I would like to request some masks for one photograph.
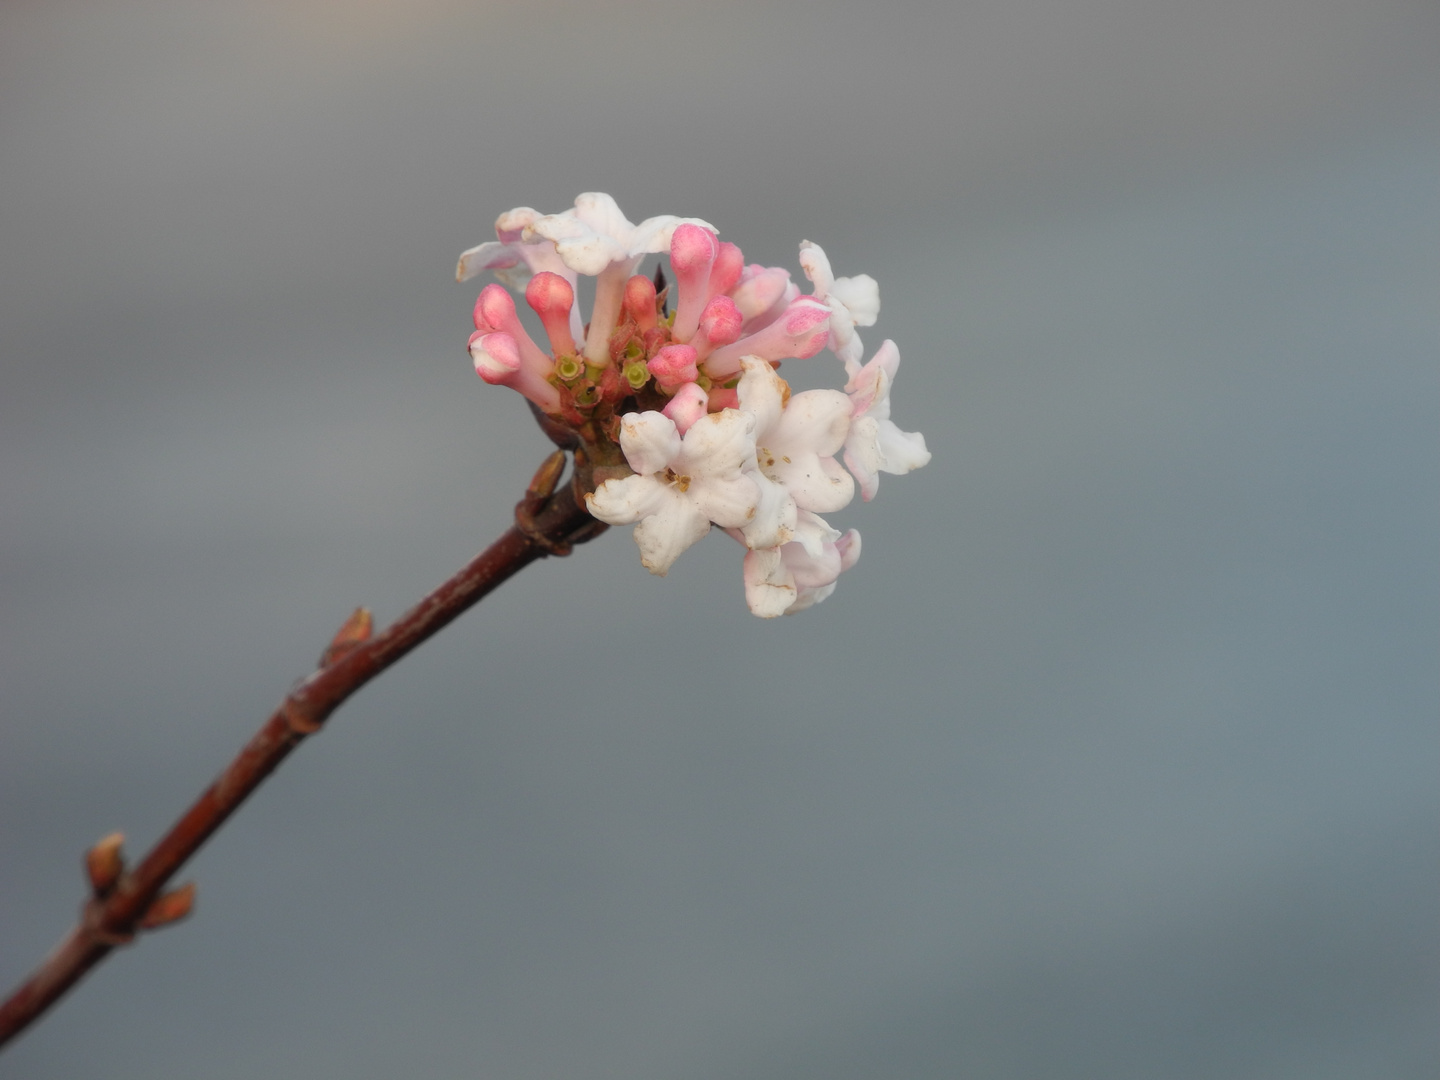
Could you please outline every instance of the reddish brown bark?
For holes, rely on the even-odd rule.
[[[516,524],[465,567],[379,635],[371,637],[368,611],[358,610],[338,632],[317,669],[294,690],[224,770],[134,868],[125,872],[119,856],[119,836],[108,836],[86,855],[92,896],[83,909],[79,923],[22,986],[0,1007],[0,1046],[25,1029],[116,946],[128,943],[140,929],[152,929],[184,917],[191,908],[193,885],[165,893],[168,881],[301,741],[320,729],[329,715],[353,693],[433,635],[522,568],[549,554],[567,554],[571,545],[593,538],[607,527],[588,515],[572,484],[554,490],[566,459],[559,451],[544,463],[516,511]],[[582,481],[589,478],[581,462]]]

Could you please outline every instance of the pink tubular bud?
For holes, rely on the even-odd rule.
[[[554,356],[576,353],[576,347],[570,329],[570,314],[574,301],[574,289],[566,279],[550,271],[543,271],[534,275],[525,290],[526,300],[539,317],[546,331]]]
[[[547,413],[559,412],[559,394],[555,387],[527,367],[522,359],[521,350],[515,339],[508,333],[476,331],[470,338],[469,349],[476,371],[484,381],[493,385],[505,385],[521,393]]]
[[[673,345],[664,346],[647,364],[648,369],[655,378],[662,392],[673,395],[684,384],[693,382],[698,378],[697,351],[689,345]]]
[[[692,340],[696,351],[701,359],[709,355],[715,348],[732,343],[741,336],[744,319],[733,300],[727,296],[716,296],[706,306],[701,315],[697,331]]]
[[[705,373],[715,379],[727,378],[740,370],[740,358],[750,354],[771,361],[789,358],[808,358],[821,350],[828,341],[830,310],[827,305],[809,296],[801,296],[792,301],[778,319],[762,329],[716,350],[703,363]]]
[[[483,333],[501,332],[510,336],[518,347],[523,361],[538,376],[542,378],[550,372],[552,365],[550,356],[538,347],[529,336],[520,321],[513,301],[505,288],[497,284],[489,284],[481,291],[474,310],[474,318],[477,329]]]
[[[655,327],[657,323],[656,302],[656,290],[653,282],[643,275],[633,275],[626,283],[623,302],[624,310],[642,333]]]
[[[744,268],[743,255],[739,247],[729,242],[721,242],[718,246],[718,252],[709,277],[708,292],[710,297],[727,294],[739,283]]]
[[[513,338],[502,332],[477,331],[470,336],[469,349],[477,374],[488,383],[502,385],[521,370],[522,364],[518,348]]]
[[[678,293],[673,333],[678,341],[688,341],[697,328],[699,317],[709,298],[708,284],[712,268],[717,256],[719,246],[716,234],[711,230],[685,222],[675,228],[671,244],[671,262],[676,278]]]
[[[680,434],[684,435],[693,424],[708,413],[708,398],[706,393],[697,383],[689,382],[679,388],[671,400],[662,411],[675,425]]]
[[[731,291],[731,295],[747,321],[753,320],[771,310],[785,294],[790,283],[789,272],[780,267],[764,267],[753,263],[743,271],[739,282]]]

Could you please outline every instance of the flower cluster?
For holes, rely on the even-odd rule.
[[[812,291],[803,294],[786,269],[745,263],[741,251],[703,220],[660,215],[632,225],[606,193],[586,193],[563,213],[543,215],[526,206],[497,218],[496,239],[464,252],[456,273],[461,282],[487,270],[523,295],[544,328],[548,350],[530,338],[504,285],[488,284],[478,295],[469,350],[483,380],[511,387],[529,399],[547,426],[581,449],[597,483],[585,500],[594,517],[614,525],[632,524],[644,566],[660,576],[715,524],[746,547],[743,574],[748,608],[762,618],[794,613],[825,599],[861,554],[858,531],[838,532],[820,516],[846,507],[858,486],[864,501],[875,497],[881,472],[904,474],[930,461],[922,434],[901,431],[890,419],[890,393],[900,360],[896,345],[887,339],[866,364],[856,328],[874,325],[879,309],[878,286],[870,276],[835,277],[823,249],[805,240],[799,259]],[[811,358],[828,346],[844,365],[845,388],[793,392],[777,371],[782,360]],[[582,325],[575,289],[580,274],[595,277],[595,297],[588,325]],[[673,296],[661,269],[652,279],[636,273],[644,257],[668,253],[674,284]]]

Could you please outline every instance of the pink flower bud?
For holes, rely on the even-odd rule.
[[[502,385],[521,370],[522,364],[517,345],[511,336],[502,332],[487,332],[478,330],[470,336],[469,349],[477,374],[488,383]]]
[[[785,295],[791,283],[788,271],[778,267],[764,267],[754,263],[744,269],[738,284],[729,292],[748,323],[772,310]],[[796,286],[795,295],[800,295]]]
[[[543,271],[533,276],[525,291],[526,300],[540,318],[548,336],[554,355],[573,354],[577,350],[570,329],[570,314],[574,301],[574,289],[566,279],[552,272]]]
[[[709,355],[715,348],[732,343],[741,336],[744,319],[734,302],[729,296],[715,296],[706,306],[700,318],[697,331],[692,340],[696,351],[701,359]]]
[[[828,306],[809,296],[802,296],[792,300],[779,318],[769,325],[713,352],[704,362],[704,372],[712,378],[724,379],[739,371],[741,356],[752,355],[771,361],[787,358],[808,358],[821,350],[828,340],[830,311]]]
[[[643,275],[634,275],[626,282],[623,304],[626,312],[642,333],[655,327],[657,323],[656,302],[656,291],[653,282]]]
[[[683,384],[694,382],[698,378],[697,353],[692,346],[672,344],[661,348],[654,358],[647,363],[648,371],[655,377],[662,392],[673,395]]]
[[[505,385],[521,393],[546,412],[554,413],[559,411],[559,394],[554,386],[526,366],[517,341],[509,333],[476,331],[470,338],[469,349],[476,371],[484,381],[493,385]]]
[[[709,298],[708,287],[710,274],[718,253],[718,240],[714,231],[686,222],[676,227],[671,240],[671,263],[676,277],[678,294],[673,332],[676,339],[683,342],[688,341],[695,331],[702,311]]]
[[[743,255],[739,247],[729,242],[721,242],[708,280],[708,295],[713,297],[729,293],[739,283],[744,268]]]
[[[476,329],[484,333],[498,332],[505,323],[515,317],[515,308],[507,290],[499,284],[491,283],[483,288],[478,297],[473,312],[473,319]]]
[[[551,357],[538,347],[529,336],[520,321],[514,303],[506,289],[498,284],[489,284],[481,291],[474,310],[474,319],[477,329],[483,333],[503,332],[513,339],[526,366],[542,379],[552,370]]]
[[[672,399],[662,411],[675,425],[677,429],[683,436],[694,423],[705,416],[708,410],[708,400],[706,392],[696,383],[690,381],[679,388]]]

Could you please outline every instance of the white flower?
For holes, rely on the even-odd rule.
[[[700,219],[662,215],[649,218],[636,225],[627,220],[612,197],[606,193],[590,192],[579,195],[572,210],[536,218],[525,226],[523,237],[528,242],[538,237],[552,242],[561,261],[573,271],[597,277],[596,296],[584,355],[594,365],[609,363],[608,340],[621,312],[625,282],[635,271],[644,255],[668,251],[676,226],[686,223],[712,228]]]
[[[890,394],[901,357],[888,339],[865,365],[857,328],[875,324],[880,306],[878,286],[869,275],[836,278],[824,249],[806,240],[800,244],[800,262],[814,292],[804,296],[784,268],[745,264],[741,250],[699,219],[662,215],[631,223],[608,194],[580,194],[573,208],[554,215],[519,206],[496,219],[496,239],[462,254],[456,276],[462,281],[487,268],[523,295],[545,328],[549,351],[527,333],[509,293],[499,285],[486,286],[477,301],[469,354],[483,380],[511,387],[527,397],[548,435],[593,462],[605,481],[585,499],[591,515],[612,525],[632,524],[643,564],[655,575],[665,575],[680,554],[717,525],[747,548],[743,574],[747,604],[757,616],[773,617],[803,610],[827,598],[861,553],[858,531],[839,532],[822,517],[850,505],[858,488],[867,502],[877,493],[880,472],[907,473],[931,460],[922,434],[901,431],[891,420]],[[828,345],[842,361],[848,381],[843,389],[813,389],[793,394],[776,369],[780,363],[809,358]],[[644,255],[669,255],[669,313],[650,279],[636,272]],[[578,274],[596,277],[594,310],[584,332],[575,297]]]
[[[607,481],[585,500],[593,516],[614,525],[637,523],[634,534],[644,564],[652,573],[664,576],[680,553],[704,536],[713,522],[727,528],[779,530],[774,523],[761,520],[774,509],[764,507],[758,473],[755,469],[754,416],[731,408],[699,418],[682,437],[673,421],[659,412],[631,413],[622,418],[620,445],[635,475]]]
[[[802,611],[825,599],[835,591],[840,574],[856,565],[861,551],[860,533],[852,529],[843,535],[814,514],[802,511],[798,520],[795,540],[778,547],[748,551],[744,559],[743,574],[747,604],[753,614],[766,619]]]
[[[877,282],[869,275],[835,278],[827,255],[820,246],[807,240],[801,242],[799,260],[807,277],[813,284],[815,297],[828,305],[831,312],[830,333],[830,347],[844,364],[847,375],[853,378],[860,368],[859,360],[863,354],[863,347],[853,327],[873,325],[878,317],[880,302]]]
[[[784,487],[800,509],[821,513],[837,511],[853,501],[854,481],[833,455],[842,449],[849,429],[852,406],[848,397],[839,390],[815,389],[791,395],[788,386],[769,363],[751,355],[741,360],[744,373],[737,387],[740,408],[756,415],[757,466],[766,477]]]
[[[921,433],[901,431],[890,419],[890,392],[900,360],[898,350],[893,341],[887,339],[873,358],[853,375],[846,386],[854,409],[844,455],[845,464],[859,481],[863,499],[870,501],[878,490],[878,472],[903,474],[926,465],[932,459]]]

